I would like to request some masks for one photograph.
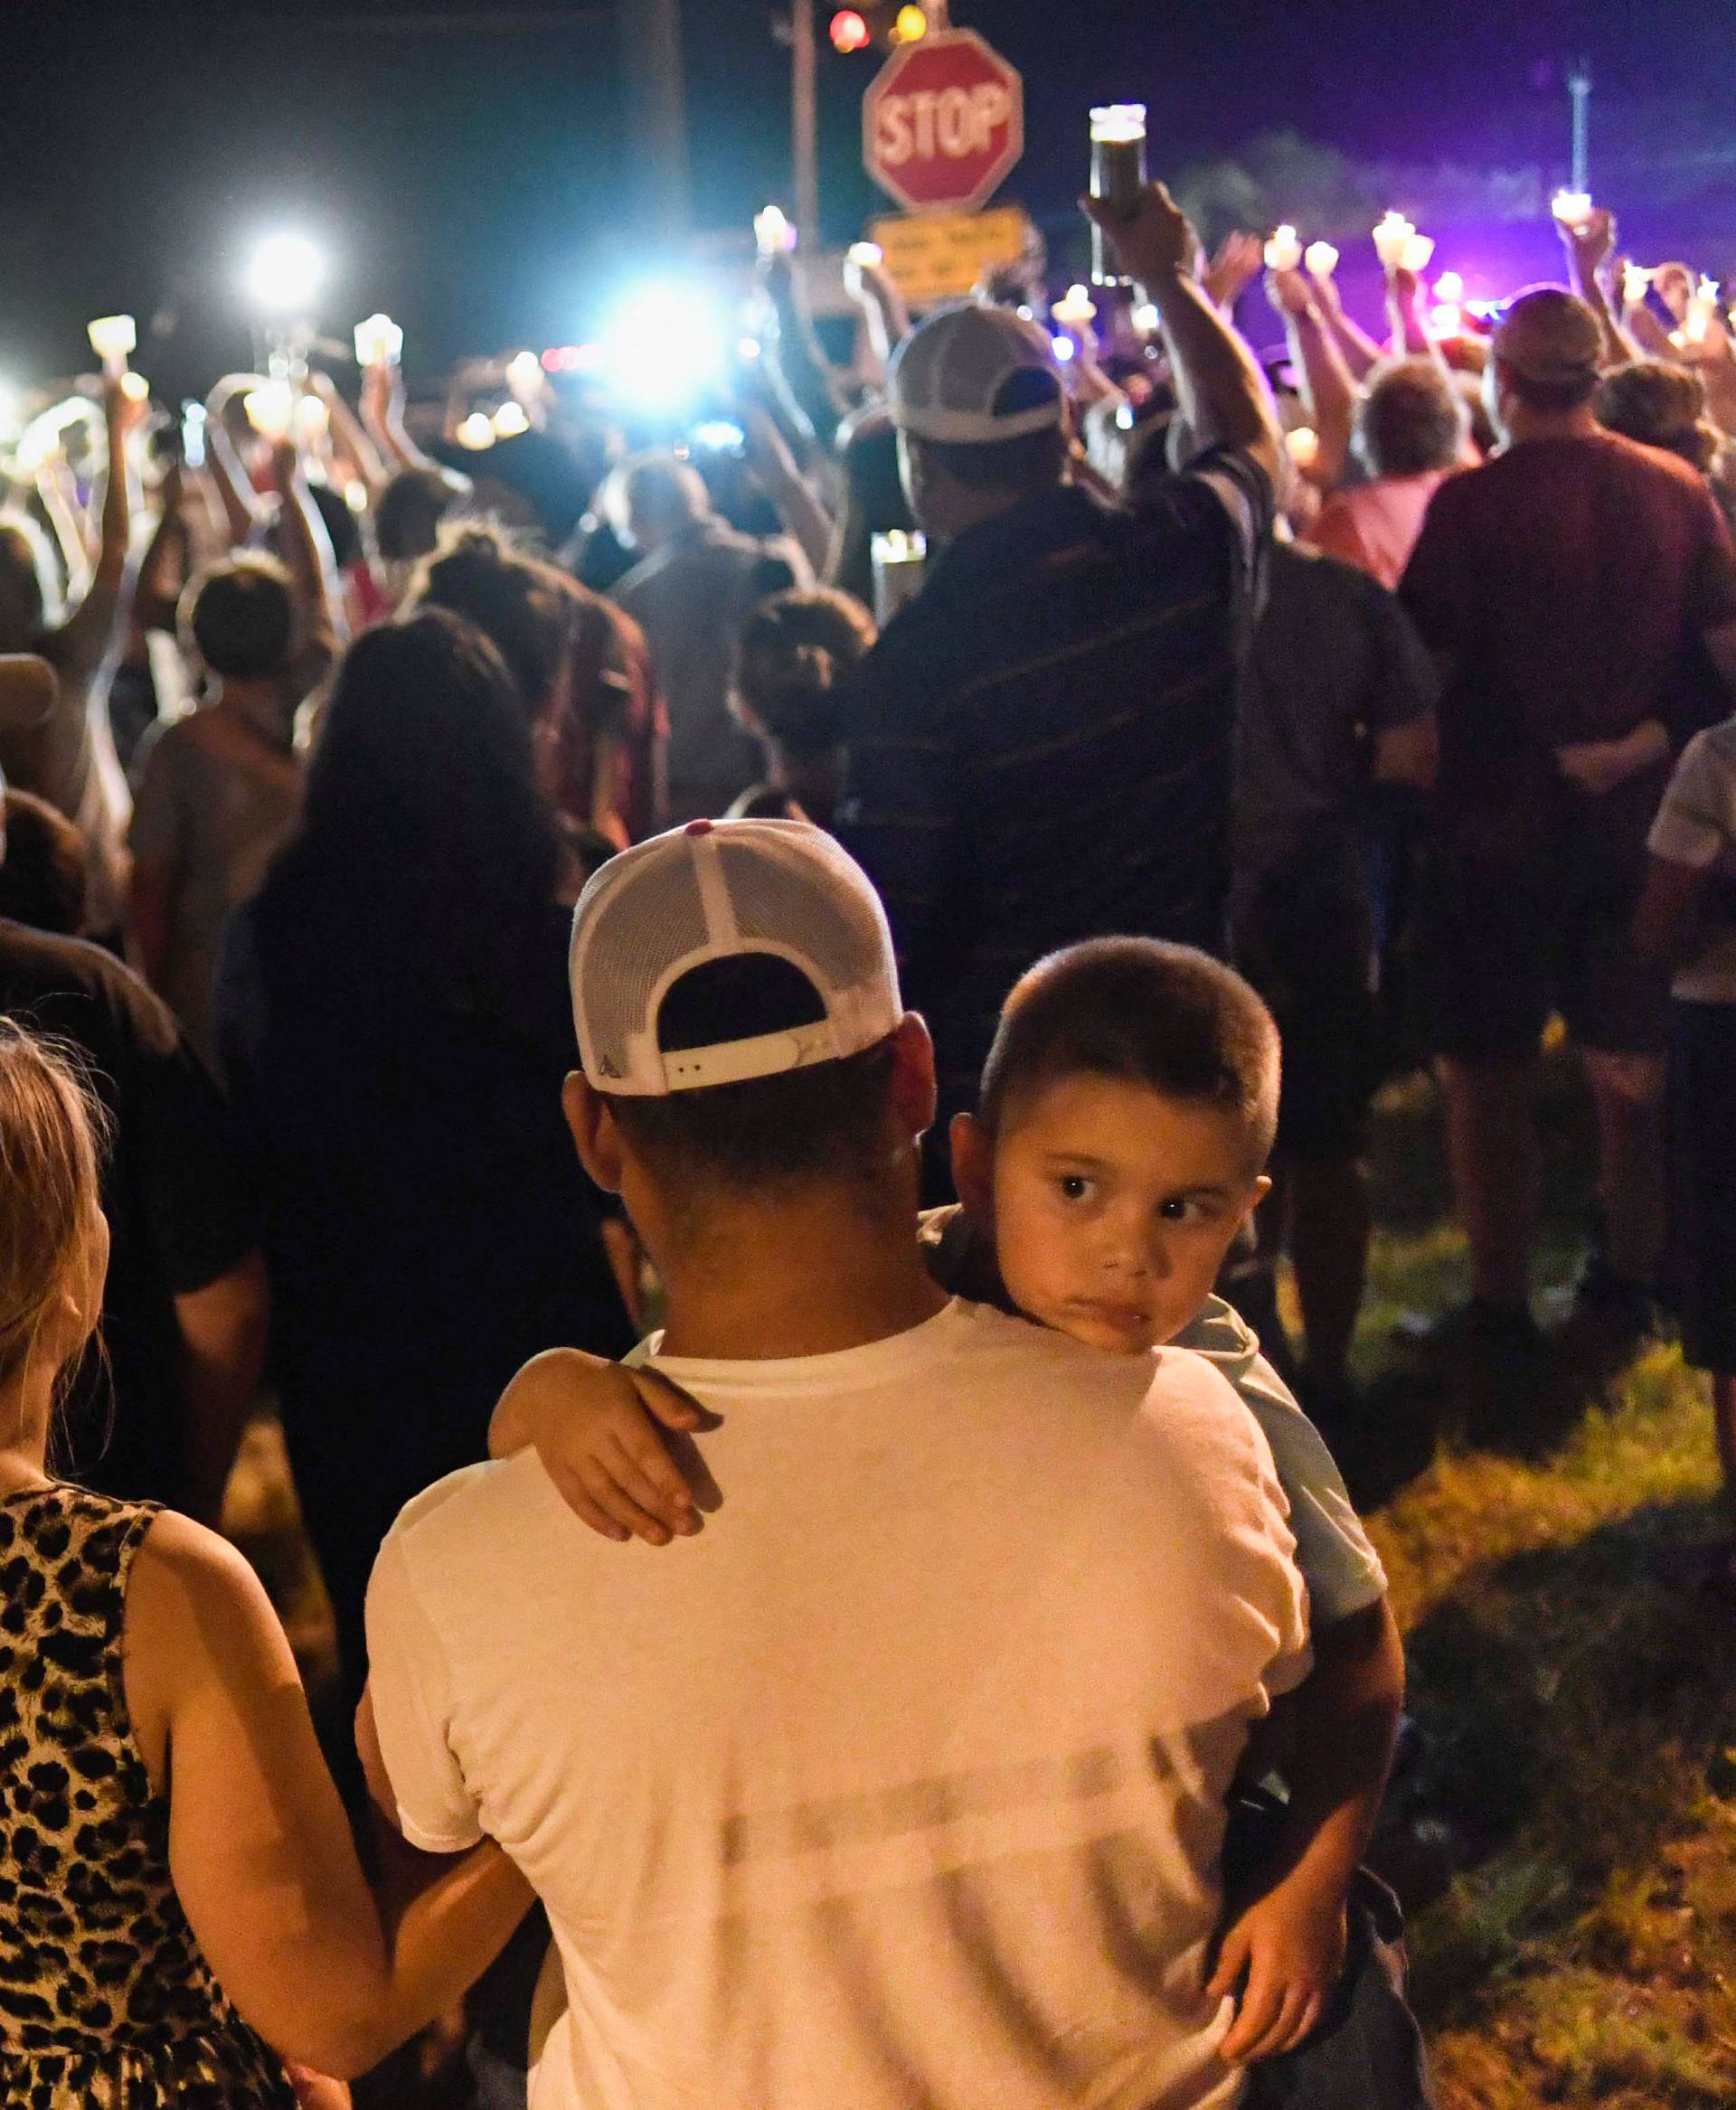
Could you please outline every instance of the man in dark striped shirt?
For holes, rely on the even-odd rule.
[[[908,1000],[929,1018],[939,1056],[942,1117],[970,1105],[1003,996],[1022,972],[1048,950],[1097,934],[1134,933],[1222,947],[1235,689],[1272,511],[1280,441],[1260,368],[1195,281],[1194,231],[1160,185],[1150,188],[1134,219],[1106,222],[1127,272],[1159,307],[1184,426],[1202,445],[1181,475],[1151,448],[1118,508],[1070,482],[1066,397],[1044,334],[1003,309],[958,307],[931,316],[901,349],[892,382],[906,489],[934,551],[922,594],[892,622],[854,683],[846,708],[848,758],[839,832],[878,885],[892,921]]]

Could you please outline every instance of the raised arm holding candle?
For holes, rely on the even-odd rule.
[[[1298,271],[1270,273],[1267,284],[1268,297],[1283,317],[1290,357],[1298,372],[1302,398],[1314,443],[1305,462],[1290,447],[1291,461],[1321,490],[1331,490],[1342,480],[1348,459],[1358,391],[1336,334],[1327,316],[1319,279],[1312,284]]]
[[[1558,194],[1554,217],[1568,260],[1571,284],[1597,316],[1604,344],[1604,363],[1612,366],[1642,355],[1641,346],[1612,309],[1604,281],[1604,271],[1615,250],[1618,231],[1614,216],[1608,209],[1596,207],[1583,193]]]

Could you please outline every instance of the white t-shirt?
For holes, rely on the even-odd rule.
[[[1736,718],[1699,733],[1685,749],[1666,791],[1648,842],[1653,855],[1670,862],[1710,872],[1736,888]],[[1708,918],[1707,942],[1675,978],[1672,994],[1682,1002],[1736,1003],[1736,919],[1722,916]]]
[[[1305,1598],[1266,1442],[1215,1371],[1194,1355],[1118,1358],[959,1301],[913,1331],[846,1353],[782,1362],[656,1361],[722,1419],[697,1446],[725,1501],[700,1537],[658,1550],[603,1541],[569,1512],[533,1453],[453,1474],[406,1508],[380,1553],[367,1606],[374,1712],[405,1837],[434,1852],[498,1839],[548,1907],[569,1999],[533,2079],[533,2110],[911,2110],[1199,2109],[1237,2102],[1241,2083],[1214,2055],[1228,2016],[1203,1996],[1203,1958],[1216,1919],[1223,1802],[1251,1720],[1306,1674]]]

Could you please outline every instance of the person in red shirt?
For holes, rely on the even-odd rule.
[[[1593,311],[1565,290],[1543,287],[1520,296],[1495,338],[1485,392],[1505,450],[1486,466],[1447,480],[1432,499],[1401,592],[1421,634],[1445,664],[1437,808],[1418,937],[1420,991],[1447,1097],[1451,1167],[1474,1260],[1472,1302],[1446,1328],[1524,1375],[1537,1339],[1528,1304],[1540,1163],[1530,1094],[1542,1028],[1558,1010],[1583,1054],[1597,1115],[1606,1248],[1580,1285],[1588,1346],[1626,1347],[1646,1333],[1663,1215],[1661,1116],[1666,993],[1632,948],[1628,925],[1644,871],[1644,843],[1677,743],[1701,717],[1722,716],[1713,664],[1736,642],[1736,551],[1704,482],[1684,464],[1600,429],[1592,411],[1602,344]]]

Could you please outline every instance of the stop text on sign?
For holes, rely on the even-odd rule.
[[[958,88],[889,96],[880,105],[877,115],[876,158],[888,168],[901,168],[913,158],[928,161],[939,155],[955,160],[990,153],[997,128],[1005,126],[1011,112],[1011,97],[1003,84],[985,82],[971,89]]]
[[[863,101],[864,165],[876,182],[911,213],[971,212],[983,203],[1015,164],[1023,150],[1023,89],[1019,73],[973,31],[937,34],[900,49],[871,86]]]

